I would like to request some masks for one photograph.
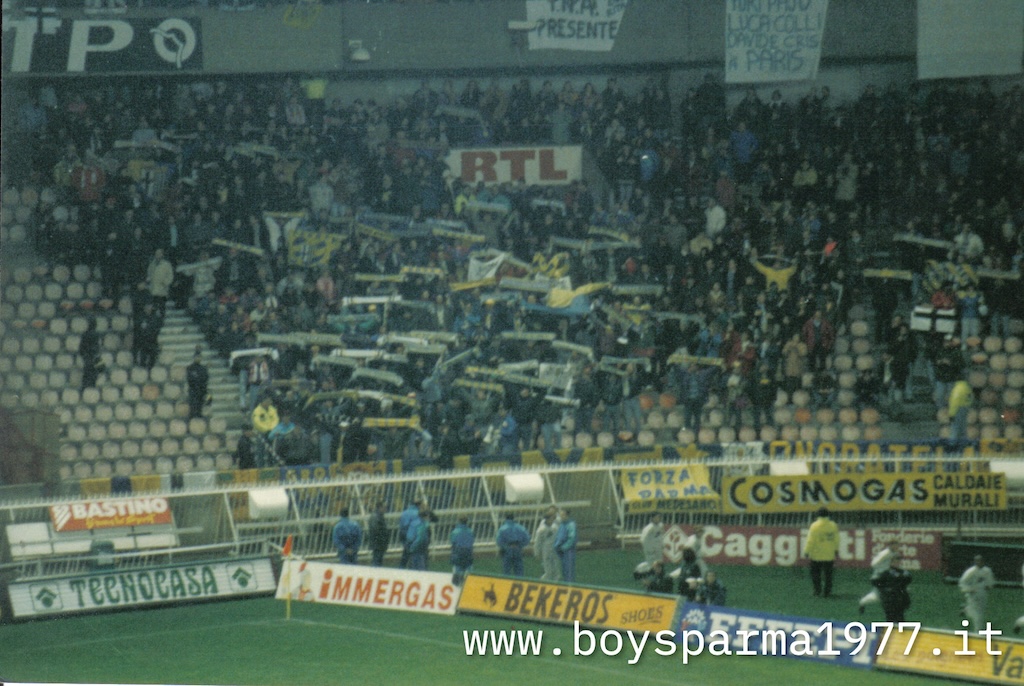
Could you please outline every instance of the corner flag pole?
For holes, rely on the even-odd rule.
[[[291,620],[291,574],[292,558],[293,536],[289,534],[282,549],[282,557],[284,561],[286,578],[284,585],[286,592],[286,620]]]

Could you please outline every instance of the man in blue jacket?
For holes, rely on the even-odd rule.
[[[497,533],[497,545],[502,558],[503,572],[506,575],[521,577],[524,573],[523,560],[523,549],[530,543],[530,535],[524,527],[514,520],[513,514],[509,513]]]
[[[554,548],[560,559],[562,567],[562,577],[564,582],[571,583],[575,582],[575,566],[577,535],[577,529],[575,521],[571,518],[567,510],[563,509],[560,512],[561,523],[555,538]]]
[[[405,510],[401,513],[399,521],[399,540],[403,547],[399,567],[403,569],[408,568],[409,564],[409,547],[407,539],[410,526],[419,515],[419,511],[421,503],[419,500],[415,500],[407,506]]]
[[[349,508],[343,508],[340,514],[340,518],[333,528],[332,537],[333,543],[338,551],[339,562],[347,564],[356,564],[359,549],[362,543],[363,533],[361,526],[356,522],[349,519]]]
[[[450,535],[451,551],[451,562],[453,566],[453,574],[452,581],[453,585],[460,586],[472,567],[473,561],[473,550],[475,539],[475,535],[468,525],[468,517],[462,515]]]
[[[519,451],[519,426],[517,421],[510,410],[508,411],[501,422],[499,429],[499,436],[498,451],[500,455],[512,455]]]
[[[408,569],[423,571],[427,569],[427,559],[430,541],[430,530],[431,516],[426,506],[421,504],[416,518],[410,523],[406,537],[408,552]]]

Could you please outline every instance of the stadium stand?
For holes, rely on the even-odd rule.
[[[206,80],[188,77],[155,86],[125,82],[121,98],[87,81],[59,89],[16,84],[19,119],[8,127],[15,152],[45,140],[37,155],[6,161],[2,230],[6,251],[30,256],[4,271],[1,405],[9,409],[49,409],[62,418],[61,477],[226,468],[257,399],[265,393],[296,425],[270,435],[271,449],[255,451],[265,465],[420,459],[445,468],[459,455],[540,448],[766,441],[864,440],[948,435],[944,394],[950,380],[936,378],[943,335],[938,314],[901,343],[899,327],[945,292],[960,322],[977,287],[985,300],[981,329],[949,363],[976,391],[967,437],[1020,439],[1024,361],[1018,284],[1022,247],[1021,189],[1008,180],[1021,133],[991,125],[1020,111],[1020,85],[996,92],[982,79],[963,84],[866,85],[859,97],[837,102],[825,87],[792,99],[750,91],[739,97],[710,74],[686,93],[649,78],[624,89],[613,76],[600,86],[526,79],[422,83],[390,101],[317,97],[292,78]],[[453,177],[444,153],[460,146],[579,144],[593,164],[580,180],[555,187],[520,182],[468,183]],[[190,417],[186,369],[197,349],[211,376],[204,420]],[[99,381],[87,384],[80,345],[95,321]],[[155,250],[164,250],[176,271],[169,298],[154,288]],[[701,371],[695,414],[686,398],[693,368]],[[141,324],[160,330],[150,345]],[[811,324],[821,310],[828,331]],[[764,389],[754,381],[765,364]]]

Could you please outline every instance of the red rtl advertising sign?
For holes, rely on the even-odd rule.
[[[535,147],[456,149],[449,153],[445,161],[454,176],[469,184],[480,182],[487,184],[508,183],[522,180],[529,185],[563,185],[582,179],[582,148],[578,146],[540,146]]]

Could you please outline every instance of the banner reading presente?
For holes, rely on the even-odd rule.
[[[555,49],[585,51],[611,51],[629,0],[526,0],[527,21],[535,25],[528,33],[528,44],[530,49]]]
[[[812,512],[823,506],[835,511],[908,510],[947,510],[952,511],[1003,510],[1007,507],[1005,474],[1001,473],[867,474],[841,474],[793,476],[753,476],[727,477],[723,479],[722,511],[727,514],[742,513]]]
[[[758,83],[815,79],[819,65],[828,0],[727,0],[725,37],[726,49],[726,83]]]

